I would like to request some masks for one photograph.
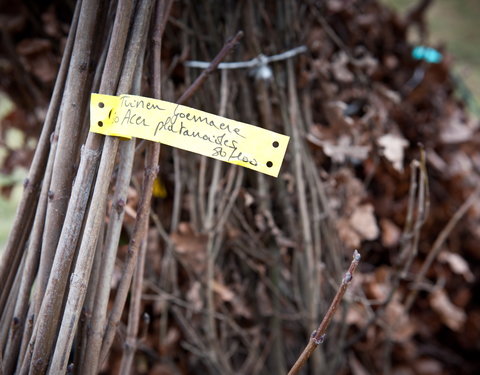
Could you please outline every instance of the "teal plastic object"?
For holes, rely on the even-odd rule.
[[[420,60],[424,60],[429,63],[439,63],[443,60],[443,56],[440,52],[433,48],[424,46],[416,46],[412,51],[412,57],[415,59]]]

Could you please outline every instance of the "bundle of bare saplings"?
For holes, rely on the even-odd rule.
[[[21,166],[30,166],[22,197],[0,262],[0,374],[117,374],[369,374],[469,374],[479,370],[480,312],[477,283],[479,273],[480,165],[478,122],[471,118],[459,97],[448,51],[429,46],[424,17],[429,1],[423,1],[401,16],[375,0],[271,1],[80,0],[66,3],[18,1],[2,5],[0,86],[15,104],[2,120],[2,171],[9,174]],[[228,163],[205,156],[188,140],[176,147],[162,145],[162,133],[155,143],[133,132],[130,138],[91,132],[90,103],[92,93],[114,95],[131,94],[176,103],[234,120],[291,137],[278,178],[242,166],[248,157],[267,153],[252,136],[250,152]],[[10,132],[21,133],[21,144],[14,147],[5,142]],[[196,122],[199,134],[213,130],[204,120]],[[416,32],[417,45],[406,37]],[[2,186],[6,197],[12,186]]]

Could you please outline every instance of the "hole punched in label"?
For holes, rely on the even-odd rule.
[[[104,103],[103,102],[99,102],[99,104],[98,104],[100,108],[104,108]]]
[[[274,148],[278,148],[279,146],[279,142],[275,141],[272,143],[272,145]]]
[[[271,168],[273,165],[274,164],[270,161],[269,160],[266,164],[268,168]]]

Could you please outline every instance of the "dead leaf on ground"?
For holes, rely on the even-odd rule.
[[[341,218],[336,221],[335,225],[338,233],[339,238],[350,248],[356,248],[360,246],[361,242],[361,238],[358,232],[354,230],[349,222],[347,218]]]
[[[438,360],[431,358],[422,358],[415,361],[413,366],[415,369],[417,374],[426,375],[436,375],[444,373],[442,370],[443,370],[443,365]]]
[[[200,282],[198,281],[194,281],[186,294],[186,298],[189,303],[194,311],[200,311],[203,309],[204,305],[202,294],[202,286]]]
[[[178,350],[178,347],[181,336],[179,329],[175,326],[171,326],[168,330],[164,338],[160,342],[160,352],[167,357],[171,357],[175,355],[175,351]]]
[[[347,54],[343,51],[339,51],[335,56],[331,64],[332,72],[337,81],[345,83],[349,83],[353,81],[354,75],[350,70],[347,65],[349,61]]]
[[[465,142],[471,139],[473,135],[475,130],[478,129],[478,121],[471,119],[470,120],[466,118],[465,113],[457,108],[451,108],[450,110],[452,113],[446,118],[441,122],[440,126],[441,130],[440,135],[440,139],[443,143],[447,144],[451,144]]]
[[[212,285],[214,293],[218,294],[223,301],[228,302],[232,301],[235,296],[234,292],[230,290],[227,286],[215,280],[214,279]]]
[[[458,254],[447,251],[442,251],[438,257],[439,261],[443,262],[448,264],[454,273],[459,274],[463,276],[467,282],[474,282],[475,278],[469,267],[468,263],[463,257]]]
[[[390,220],[386,218],[382,218],[380,221],[380,224],[382,236],[382,245],[386,247],[391,247],[396,246],[399,242],[401,235],[401,229]]]
[[[372,240],[376,239],[379,235],[379,230],[376,219],[374,215],[374,209],[373,205],[369,204],[365,204],[356,208],[349,220],[351,227],[361,235],[362,239],[368,240]]]
[[[404,342],[409,340],[413,335],[416,331],[416,329],[405,309],[404,305],[400,303],[397,299],[393,299],[387,306],[384,316],[384,318],[388,326],[390,333],[390,338],[396,342]]]
[[[186,222],[180,223],[176,232],[171,235],[171,240],[175,246],[175,250],[186,264],[194,271],[198,274],[204,272],[206,266],[205,262],[206,258],[206,248],[208,240],[208,236],[204,234],[196,233],[190,224]]]
[[[398,135],[392,134],[385,134],[377,140],[379,146],[383,148],[383,155],[392,163],[394,168],[399,172],[403,171],[404,150],[410,143],[404,138]]]
[[[362,161],[366,159],[370,151],[370,146],[361,146],[352,144],[351,136],[343,135],[338,140],[336,144],[329,141],[320,142],[326,155],[330,157],[333,160],[340,163],[344,163],[349,160],[357,161]]]
[[[369,318],[367,311],[367,310],[363,304],[359,303],[355,303],[350,306],[347,311],[346,318],[346,322],[350,325],[355,325],[358,327],[363,327],[366,325],[367,321]]]
[[[452,303],[446,293],[443,289],[439,289],[431,294],[429,298],[431,307],[439,314],[444,324],[454,331],[459,331],[463,326],[465,322],[466,318],[465,311],[459,308]]]

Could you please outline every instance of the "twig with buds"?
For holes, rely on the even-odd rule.
[[[309,342],[287,375],[294,375],[299,373],[300,369],[304,366],[308,359],[319,344],[320,345],[325,339],[327,329],[351,281],[361,258],[360,254],[356,249],[353,254],[353,259],[348,270],[343,277],[342,282],[325,316],[317,329],[312,334]]]

